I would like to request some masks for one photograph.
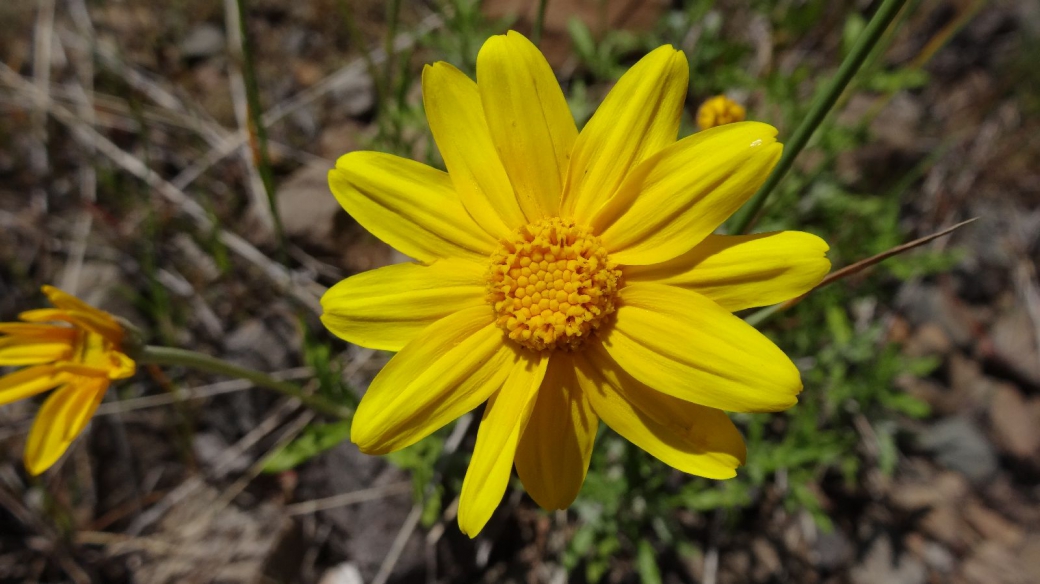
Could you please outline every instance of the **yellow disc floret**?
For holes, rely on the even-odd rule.
[[[622,273],[609,258],[599,239],[586,228],[565,219],[549,218],[524,226],[515,232],[492,257],[487,279],[487,299],[497,314],[496,322],[512,340],[532,350],[574,349],[586,340],[616,309],[616,297]]]

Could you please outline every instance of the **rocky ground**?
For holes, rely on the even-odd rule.
[[[286,301],[283,273],[221,244],[209,216],[273,257],[259,178],[246,149],[228,148],[244,126],[241,85],[222,4],[187,0],[162,11],[145,2],[96,3],[19,0],[0,7],[0,210],[0,321],[39,302],[38,285],[53,282],[147,327],[154,339],[216,353],[258,368],[304,378],[300,320],[320,331],[312,307],[320,286],[398,258],[352,223],[328,194],[324,174],[337,156],[372,140],[375,90],[357,46],[380,46],[387,29],[382,2],[353,2],[361,40],[341,33],[336,2],[255,2],[250,28],[271,124],[272,149],[298,302]],[[899,388],[931,405],[930,417],[899,422],[895,473],[871,471],[855,486],[830,477],[814,488],[835,528],[822,531],[808,514],[780,506],[771,496],[700,554],[661,558],[664,582],[794,582],[1024,584],[1040,581],[1040,112],[1034,57],[1040,57],[1040,10],[1027,2],[974,3],[925,1],[888,58],[897,63],[927,54],[928,41],[963,16],[971,21],[925,63],[929,83],[885,102],[870,128],[870,145],[843,156],[837,167],[851,180],[862,180],[938,156],[900,204],[908,240],[975,216],[978,221],[930,247],[957,254],[956,267],[938,276],[908,280],[866,310],[909,355],[934,357],[942,364],[928,377],[902,376]],[[32,480],[20,469],[19,455],[35,403],[0,408],[0,581],[147,582],[564,582],[562,557],[578,517],[542,514],[520,491],[512,491],[485,533],[473,542],[458,533],[450,504],[424,528],[406,472],[345,443],[290,472],[261,475],[262,457],[310,424],[313,414],[268,394],[184,371],[147,369],[103,406],[89,433],[53,473]],[[593,12],[592,2],[553,0],[544,48],[559,71],[575,71],[566,32],[567,14]],[[587,18],[596,27],[649,28],[671,5],[667,2],[608,2],[607,16]],[[387,357],[323,338],[353,387],[363,387]],[[400,49],[410,52],[416,30],[434,33],[447,25],[424,3],[404,3]],[[607,582],[638,582],[633,562],[622,559],[608,572]],[[853,120],[879,103],[857,95],[840,115]],[[518,2],[490,0],[483,7],[492,19],[511,12]],[[151,408],[148,400],[186,391],[192,399]],[[711,517],[690,512],[683,520],[706,533]],[[201,215],[185,209],[183,193],[199,201]],[[813,59],[811,33],[804,47],[791,53]],[[309,504],[347,492],[356,500]],[[405,57],[419,67],[427,55],[419,49]]]

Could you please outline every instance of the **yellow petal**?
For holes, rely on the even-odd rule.
[[[107,356],[109,361],[108,378],[111,380],[128,378],[133,376],[136,371],[136,363],[129,357],[121,352],[111,351]]]
[[[477,85],[463,73],[447,63],[437,62],[424,68],[422,78],[423,101],[430,129],[462,203],[477,223],[496,239],[506,237],[514,230],[527,222],[504,167],[495,149],[484,113]]]
[[[42,364],[66,358],[71,354],[72,348],[69,342],[44,340],[20,337],[2,337],[0,341],[0,366],[14,366]]]
[[[628,375],[604,350],[598,343],[589,343],[589,347],[575,359],[578,365],[578,379],[594,410],[606,424],[627,439],[663,462],[683,472],[714,479],[727,479],[736,475],[735,469],[746,461],[746,448],[742,437],[725,412],[681,400],[656,391]]]
[[[346,341],[370,348],[398,351],[417,336],[421,331],[438,320],[465,308],[488,305],[484,299],[487,264],[457,259],[439,260],[428,266],[409,263],[393,265],[362,273],[342,281],[330,289],[322,298],[322,321],[329,330]]]
[[[409,446],[482,403],[501,386],[518,357],[515,348],[504,343],[502,331],[493,322],[493,313],[487,305],[463,310],[438,321],[426,329],[395,356],[374,379],[356,411],[351,430],[351,439],[364,453],[383,454]]]
[[[551,68],[539,50],[524,36],[510,30],[506,35],[491,36],[482,46],[477,59],[477,81],[483,107],[492,139],[525,214],[530,219],[557,215],[572,147],[577,136],[577,130],[565,98]]]
[[[562,216],[575,218],[585,224],[600,206],[613,195],[625,177],[634,166],[676,140],[688,84],[689,68],[685,55],[669,46],[662,46],[645,56],[622,76],[581,132],[574,146],[562,206]]]
[[[114,343],[118,344],[122,342],[123,336],[123,328],[111,314],[96,308],[85,302],[52,286],[44,285],[42,290],[52,304],[58,308],[69,311],[77,318],[86,323],[87,328],[91,328]]]
[[[69,376],[53,365],[38,365],[13,372],[0,378],[0,405],[5,405],[40,393],[51,389],[68,381]]]
[[[783,147],[775,141],[776,129],[758,122],[743,122],[718,127],[695,134],[660,152],[633,170],[619,189],[616,196],[600,209],[592,222],[592,227],[600,236],[612,259],[620,264],[635,265],[650,264],[670,260],[689,250],[711,233],[752,195],[764,181],[779,158]]]
[[[472,457],[461,489],[458,513],[458,520],[461,531],[474,538],[488,521],[499,504],[507,488],[519,437],[526,425],[549,360],[547,353],[526,352],[521,360],[514,364],[508,378],[502,388],[491,396],[484,411]]]
[[[337,160],[336,168],[329,173],[330,188],[342,207],[361,225],[379,238],[404,254],[424,262],[451,257],[487,257],[497,247],[495,241],[475,223],[463,207],[447,174],[420,163],[384,153],[360,151],[346,154]]]
[[[108,315],[99,311],[86,312],[82,311],[58,308],[54,309],[47,308],[26,311],[19,314],[19,319],[29,323],[56,322],[67,322],[78,328],[95,333],[103,337],[111,343],[117,345],[121,344],[123,336],[123,329],[118,323]]]
[[[56,341],[72,342],[79,333],[75,329],[65,326],[42,324],[18,323],[0,323],[0,335],[7,335],[11,338],[15,337],[25,339]]]
[[[515,462],[518,474],[527,492],[538,505],[547,510],[564,509],[572,503],[580,490],[587,472],[598,427],[598,419],[576,379],[574,361],[570,354],[558,351],[553,354],[537,397],[536,404],[518,445]]]
[[[830,263],[825,255],[829,247],[823,240],[812,234],[794,231],[738,236],[710,235],[698,245],[681,256],[660,264],[627,267],[625,271],[626,283],[653,282],[686,288],[704,295],[731,312],[779,303],[802,295],[818,284],[830,269]]]
[[[96,409],[104,392],[98,382],[91,381],[86,383],[69,383],[49,396],[38,412],[28,437],[24,454],[24,463],[28,472],[33,475],[39,475],[55,463],[84,428]]]
[[[607,330],[603,344],[610,356],[633,377],[652,388],[683,400],[726,411],[753,412],[780,411],[794,405],[802,386],[799,372],[789,358],[774,344],[757,330],[708,299],[694,292],[671,286],[653,283],[635,283],[621,290],[621,304],[612,330]]]

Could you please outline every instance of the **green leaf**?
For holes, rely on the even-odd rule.
[[[662,581],[656,558],[656,554],[651,544],[645,538],[639,542],[637,558],[637,570],[640,576],[640,579],[643,584],[661,584]]]
[[[348,439],[350,434],[350,421],[345,421],[331,423],[311,425],[304,429],[301,435],[281,449],[268,457],[263,466],[263,473],[277,473],[289,470]]]

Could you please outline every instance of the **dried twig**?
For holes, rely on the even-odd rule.
[[[325,498],[295,503],[287,506],[286,511],[291,515],[300,515],[381,499],[395,495],[409,492],[412,487],[411,481],[403,481],[387,485],[368,488],[340,494]]]
[[[776,313],[793,307],[814,291],[860,272],[889,258],[914,249],[948,234],[965,225],[973,222],[978,218],[973,218],[954,225],[941,231],[892,248],[874,256],[859,261],[831,273],[809,292],[783,303],[764,308],[748,316],[745,321],[754,327]]]
[[[234,252],[262,270],[275,285],[290,293],[311,310],[320,313],[320,303],[318,298],[326,289],[315,282],[295,283],[293,276],[288,269],[272,260],[243,238],[225,229],[216,226],[204,208],[181,190],[161,177],[138,158],[120,148],[104,136],[85,124],[74,113],[59,105],[50,102],[48,109],[53,116],[71,129],[74,136],[83,143],[93,143],[101,153],[157,191],[197,223],[201,229],[208,231],[216,230],[222,243]],[[26,93],[40,106],[48,105],[36,88],[0,61],[0,77],[5,83]]]

